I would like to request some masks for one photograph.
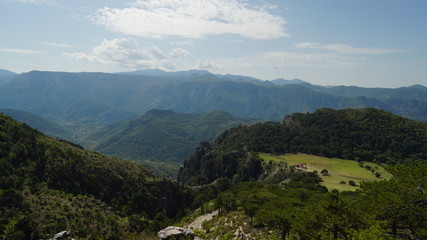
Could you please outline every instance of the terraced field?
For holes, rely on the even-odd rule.
[[[385,170],[383,166],[374,163],[364,162],[360,165],[357,161],[334,158],[329,158],[305,154],[300,153],[296,154],[274,155],[259,153],[260,157],[266,161],[282,162],[283,161],[287,162],[289,166],[294,166],[297,164],[306,164],[308,168],[298,168],[304,171],[317,171],[321,177],[323,181],[322,185],[328,188],[329,190],[336,189],[340,191],[351,191],[356,190],[361,181],[374,181],[392,178],[391,174]],[[319,173],[324,169],[328,170],[329,175],[325,176]],[[349,183],[350,180],[354,181],[357,186],[350,186]],[[374,174],[378,172],[380,176],[379,178]],[[373,169],[372,171],[368,169]]]

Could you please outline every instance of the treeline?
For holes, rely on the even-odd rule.
[[[376,239],[427,239],[427,227],[425,223],[427,216],[427,198],[425,193],[427,182],[427,163],[421,163],[411,167],[405,166],[395,166],[391,170],[394,176],[391,180],[363,183],[360,190],[355,192],[341,192],[335,191],[329,192],[323,187],[317,184],[322,180],[315,174],[309,173],[300,173],[292,175],[289,182],[281,185],[256,182],[248,182],[239,184],[224,192],[219,193],[209,204],[205,202],[204,206],[211,206],[219,211],[219,216],[203,224],[206,232],[201,235],[207,239],[229,239],[230,232],[234,232],[233,224],[240,226],[250,224],[251,228],[244,228],[253,237],[259,239],[298,239],[302,240],[317,239],[351,239],[355,240]],[[232,216],[237,216],[242,213],[249,219],[246,223],[232,220],[236,223],[219,224],[222,218],[239,219]]]
[[[282,123],[261,123],[249,126],[238,127],[230,130],[217,139],[217,144],[228,146],[235,148],[243,147],[258,152],[283,153],[290,153],[301,152],[328,157],[334,157],[354,160],[371,161],[381,163],[400,163],[414,160],[427,159],[427,124],[407,119],[382,110],[370,108],[362,109],[347,109],[343,110],[321,109],[308,114],[297,113],[286,116]]]
[[[129,234],[139,234],[144,231],[156,231],[177,215],[181,215],[185,208],[191,204],[193,197],[190,191],[168,180],[156,178],[142,166],[135,163],[108,157],[94,152],[86,151],[77,146],[45,136],[37,131],[4,115],[0,115],[0,239],[44,239],[52,237],[55,233],[65,230],[70,230],[74,237],[94,239],[122,239]]]
[[[243,177],[237,172],[242,171],[249,173],[243,168],[247,162],[252,166],[261,164],[260,159],[256,160],[255,153],[262,152],[277,154],[292,153],[298,152],[322,156],[389,164],[402,163],[412,163],[427,160],[427,124],[407,119],[382,110],[370,108],[362,109],[347,109],[343,110],[321,109],[308,114],[297,113],[287,116],[281,123],[275,122],[258,123],[253,125],[239,126],[226,131],[211,143],[202,143],[192,158],[188,158],[180,172],[179,181],[194,184],[205,184],[217,179],[210,176],[226,177],[230,176]],[[241,152],[240,156],[228,162],[226,156],[237,152]],[[216,169],[226,169],[232,168],[234,173],[217,172]],[[252,171],[252,177],[256,178],[260,171]],[[254,157],[249,158],[248,154]]]

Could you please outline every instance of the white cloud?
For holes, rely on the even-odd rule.
[[[0,51],[12,53],[27,54],[40,54],[44,52],[37,50],[20,49],[14,48],[3,48],[5,49],[0,49]]]
[[[253,39],[269,39],[289,36],[284,30],[285,21],[282,17],[270,14],[271,6],[262,6],[250,5],[249,2],[242,0],[171,0],[135,0],[128,8],[120,9],[106,7],[98,10],[91,18],[94,23],[103,26],[112,31],[148,38],[162,38],[166,36],[178,36],[186,38],[199,38],[209,35],[234,34]]]
[[[65,48],[72,48],[76,47],[76,46],[68,44],[61,43],[49,42],[42,42],[43,45],[54,47]]]
[[[170,42],[170,45],[177,45],[181,46],[188,45],[192,45],[193,43],[192,41],[186,40],[187,41],[172,42]]]
[[[223,69],[223,65],[218,63],[214,61],[204,60],[198,60],[197,63],[197,69],[216,69],[220,70]]]
[[[175,58],[178,58],[189,54],[189,52],[185,49],[179,48],[175,48],[171,50],[170,55],[171,56]]]
[[[175,67],[173,63],[167,57],[162,51],[155,46],[140,47],[134,38],[118,38],[111,40],[103,40],[100,45],[94,47],[91,53],[89,54],[79,52],[71,53],[64,53],[65,55],[80,61],[82,60],[107,64],[118,65],[131,70],[151,68],[170,69],[174,69]]]
[[[301,43],[297,43],[293,45],[295,48],[302,49],[319,49],[331,51],[343,54],[386,54],[399,52],[403,52],[403,50],[402,49],[398,49],[376,48],[360,48],[354,47],[344,44],[332,44],[322,45],[318,43],[302,42]]]

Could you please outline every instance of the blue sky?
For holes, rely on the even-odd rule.
[[[116,72],[155,68],[171,71],[195,69],[204,69],[214,73],[244,75],[270,80],[278,78],[292,79],[297,78],[314,84],[327,85],[352,85],[368,87],[398,87],[418,84],[427,85],[427,1],[421,0],[245,0],[80,0],[0,0],[0,68],[20,73],[36,70],[83,72]]]

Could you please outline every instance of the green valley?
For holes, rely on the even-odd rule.
[[[329,158],[305,154],[299,153],[301,154],[288,154],[282,155],[260,154],[260,157],[265,161],[282,162],[286,162],[289,166],[293,166],[298,170],[310,172],[318,172],[323,181],[321,184],[331,190],[336,189],[340,191],[347,191],[356,190],[362,181],[388,180],[393,176],[385,170],[383,166],[369,162],[359,162],[352,160],[348,160],[336,158]],[[348,181],[354,181],[357,186],[351,186]],[[320,172],[325,169],[329,172],[324,175]],[[306,167],[299,167],[295,165],[306,164]],[[375,172],[379,174],[377,178]]]
[[[92,134],[88,139],[86,146],[90,148],[108,155],[116,156],[125,159],[140,162],[152,168],[158,173],[171,177],[176,178],[181,163],[193,153],[198,144],[202,141],[211,141],[223,131],[237,125],[250,123],[250,120],[242,119],[237,118],[225,112],[219,111],[197,114],[176,113],[172,111],[158,110],[150,110],[140,117],[133,120],[120,122],[103,128]]]

